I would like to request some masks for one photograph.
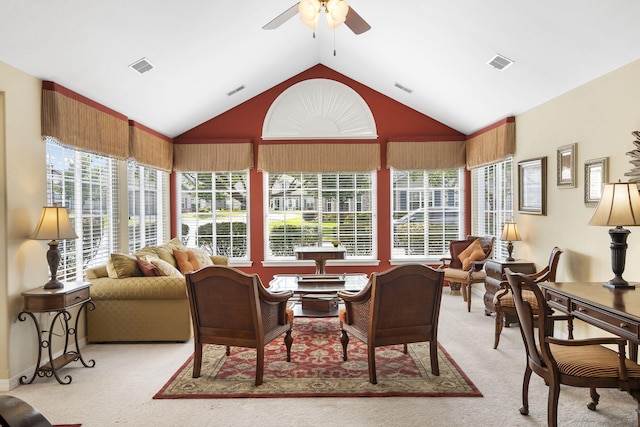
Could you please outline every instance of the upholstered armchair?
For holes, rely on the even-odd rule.
[[[193,378],[200,377],[203,345],[208,344],[226,345],[226,352],[229,356],[231,346],[256,348],[257,360],[255,386],[261,385],[263,381],[264,361],[264,346],[284,333],[287,361],[291,360],[293,312],[286,307],[288,299],[292,296],[292,291],[271,292],[264,288],[257,274],[246,274],[233,268],[224,266],[209,266],[185,275],[194,331],[194,349]]]
[[[439,375],[439,369],[437,351],[437,339],[438,323],[442,293],[443,273],[421,264],[408,264],[392,268],[382,273],[372,273],[367,285],[357,293],[341,291],[337,295],[344,300],[344,308],[339,311],[343,359],[347,361],[347,347],[350,334],[367,344],[368,355],[369,381],[373,384],[377,383],[375,356],[375,347],[403,344],[403,350],[406,355],[408,343],[429,341],[432,375]]]
[[[465,240],[455,240],[450,242],[449,257],[444,257],[440,259],[441,263],[439,267],[444,273],[444,280],[449,282],[452,295],[460,290],[469,312],[471,307],[471,291],[473,283],[480,283],[484,282],[486,275],[484,271],[484,265],[487,259],[489,259],[492,253],[495,240],[495,236],[487,236],[481,237],[468,235]]]
[[[596,388],[615,388],[626,391],[638,401],[640,394],[640,366],[626,357],[625,350],[626,340],[618,337],[574,340],[561,339],[553,337],[554,324],[555,320],[568,320],[572,316],[561,316],[553,315],[540,288],[533,278],[521,273],[513,273],[507,269],[506,276],[512,291],[516,311],[525,347],[527,359],[523,382],[521,414],[527,415],[529,411],[528,402],[528,388],[532,371],[540,376],[549,387],[547,407],[547,425],[551,427],[557,426],[557,415],[559,395],[562,385],[589,388],[592,401],[586,406],[591,410],[595,410],[600,398]],[[530,302],[523,297],[523,290],[530,290],[538,306],[538,315],[535,315]],[[617,351],[604,347],[611,344]]]
[[[495,327],[494,350],[498,347],[500,337],[503,327],[507,321],[509,314],[515,314],[515,308],[512,291],[510,289],[506,279],[501,285],[501,289],[497,291],[494,297],[493,302],[495,309]],[[556,278],[556,274],[560,256],[563,252],[559,247],[554,247],[551,252],[547,266],[543,269],[535,273],[527,275],[537,283],[546,282],[554,282]],[[535,315],[537,315],[538,311],[537,301],[531,291],[523,290],[522,294],[524,299],[529,302]]]

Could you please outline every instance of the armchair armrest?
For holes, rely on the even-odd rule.
[[[548,266],[538,272],[527,275],[537,283],[546,281],[549,274],[549,268]]]
[[[489,258],[485,258],[485,259],[471,262],[470,271],[479,271],[483,269],[485,264],[488,259]]]
[[[450,263],[452,259],[451,257],[443,257],[439,259],[440,263],[441,264],[437,267],[440,269],[443,268],[447,268],[447,267]]]

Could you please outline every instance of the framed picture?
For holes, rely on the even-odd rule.
[[[585,181],[584,190],[584,201],[585,205],[595,207],[600,201],[604,184],[608,182],[608,157],[585,161],[584,167],[584,177]]]
[[[557,151],[557,186],[563,188],[572,188],[576,187],[576,157],[577,143],[571,144],[559,147]]]
[[[546,157],[542,157],[518,162],[518,210],[520,213],[541,215],[546,215]]]

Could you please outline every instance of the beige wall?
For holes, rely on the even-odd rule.
[[[46,242],[30,241],[29,236],[38,218],[39,212],[46,200],[45,178],[45,146],[40,136],[41,81],[5,64],[0,63],[0,100],[4,123],[0,128],[0,150],[2,193],[0,204],[0,247],[0,302],[2,306],[0,322],[0,390],[8,390],[10,378],[14,383],[18,375],[35,364],[36,340],[33,324],[26,322],[17,322],[17,316],[22,308],[21,292],[41,285],[47,281]]]
[[[606,281],[613,277],[611,268],[609,227],[589,226],[588,223],[596,208],[584,206],[584,161],[609,156],[609,182],[626,181],[624,173],[631,170],[630,158],[625,153],[635,148],[631,131],[640,130],[640,60],[624,67],[580,87],[516,117],[516,162],[536,157],[547,156],[547,216],[519,214],[515,217],[524,240],[515,244],[518,257],[531,260],[539,264],[545,264],[552,247],[556,245],[565,250],[559,263],[558,280],[567,281]],[[558,147],[577,142],[577,188],[558,188],[556,174],[557,166],[556,155]],[[630,227],[626,268],[623,277],[630,281],[640,281],[640,263],[636,262],[640,257],[640,227]]]

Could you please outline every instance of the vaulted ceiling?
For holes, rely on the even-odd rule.
[[[467,135],[507,116],[519,114],[591,80],[640,58],[640,2],[636,0],[394,0],[346,0],[371,26],[371,30],[357,36],[344,25],[333,31],[325,29],[323,16],[315,37],[296,15],[275,30],[262,30],[264,25],[295,4],[295,0],[256,0],[234,1],[191,0],[171,1],[145,0],[0,0],[0,61],[43,80],[52,80],[172,138],[319,63],[324,65],[445,124]],[[487,64],[497,53],[515,62],[500,72]],[[142,75],[128,67],[143,57],[155,67]]]

